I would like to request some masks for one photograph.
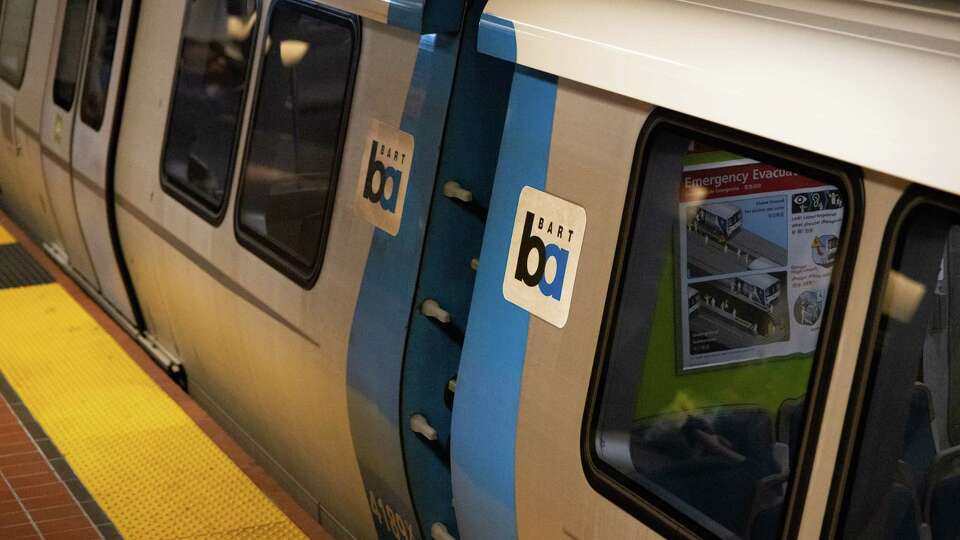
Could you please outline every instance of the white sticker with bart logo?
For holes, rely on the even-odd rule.
[[[358,214],[375,226],[394,236],[399,232],[404,206],[414,150],[414,138],[410,134],[376,120],[372,120],[365,146],[354,205]]]
[[[542,191],[526,186],[521,190],[503,284],[503,295],[506,300],[559,328],[566,324],[570,307],[586,223],[586,213],[584,208]]]

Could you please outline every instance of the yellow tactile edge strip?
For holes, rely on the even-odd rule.
[[[125,538],[305,538],[301,531],[286,517],[155,382],[143,372],[102,327],[57,283],[0,290],[0,369],[95,499]],[[0,226],[0,243],[12,236]]]
[[[16,239],[5,229],[0,225],[0,245],[12,244],[16,243]]]

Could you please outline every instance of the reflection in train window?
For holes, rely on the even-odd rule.
[[[235,151],[257,25],[257,2],[253,0],[190,0],[187,4],[184,28],[163,158],[163,184],[172,195],[205,218],[216,222],[222,215],[233,169]]]
[[[319,272],[335,194],[359,45],[357,19],[326,8],[281,0],[271,11],[259,86],[241,178],[237,220],[239,241],[302,286],[311,286]]]
[[[856,427],[848,477],[841,537],[889,539],[954,539],[960,537],[960,410],[960,327],[956,322],[960,313],[960,213],[925,201],[926,197],[912,201],[892,234],[890,267],[879,277],[884,285],[872,311],[873,321],[867,326],[860,382],[852,395],[864,414]],[[931,196],[932,200],[943,201],[942,193]]]
[[[56,71],[53,88],[53,101],[63,109],[69,111],[73,106],[82,56],[82,48],[89,0],[69,0],[67,4],[61,34]]]
[[[35,0],[6,0],[2,24],[0,28],[0,77],[14,87],[19,89],[24,75],[35,8]]]
[[[81,118],[84,123],[96,130],[100,130],[105,112],[119,27],[122,4],[122,0],[97,0],[96,5],[92,36],[89,49],[82,97]]]
[[[683,124],[659,123],[646,136],[637,197],[628,203],[626,236],[619,249],[619,272],[607,310],[607,327],[601,349],[590,431],[591,483],[628,510],[669,516],[695,534],[728,538],[766,539],[779,536],[796,466],[808,404],[807,396],[828,302],[836,281],[838,244],[823,240],[841,237],[849,217],[847,181],[839,174],[737,146],[716,136],[718,128],[702,133],[686,119]],[[742,140],[742,134],[720,134]]]

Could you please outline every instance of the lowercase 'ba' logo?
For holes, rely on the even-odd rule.
[[[526,212],[515,274],[515,278],[532,287],[537,286],[543,294],[556,300],[561,300],[565,273],[570,251],[558,247],[555,243],[546,244],[541,238],[533,233],[535,222],[539,231],[544,229],[544,218],[540,216],[539,221],[533,212]],[[547,265],[549,261],[553,262],[555,270],[549,282],[545,276]],[[535,251],[536,257],[535,269],[531,272],[530,257]],[[563,231],[563,225],[557,225],[558,234],[562,239]],[[568,228],[568,232],[571,236],[574,231]]]
[[[380,157],[386,150],[384,145],[375,139],[371,145],[371,149],[363,191],[363,197],[372,203],[379,203],[382,208],[390,213],[396,213],[396,208],[400,185],[403,179],[402,172],[391,166],[386,166]],[[394,157],[397,151],[393,150],[390,157]],[[375,183],[375,178],[379,176],[379,180]]]
[[[504,298],[561,329],[566,322],[570,306],[586,221],[586,214],[584,208],[528,186],[523,188],[518,205],[503,286]]]
[[[373,119],[368,137],[354,205],[357,212],[372,224],[390,234],[395,235],[399,232],[413,155],[414,140],[411,135]]]

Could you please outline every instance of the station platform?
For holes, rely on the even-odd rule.
[[[0,214],[0,465],[0,539],[99,539],[330,538],[313,517],[301,509],[194,401],[161,370],[137,344],[4,215]]]

